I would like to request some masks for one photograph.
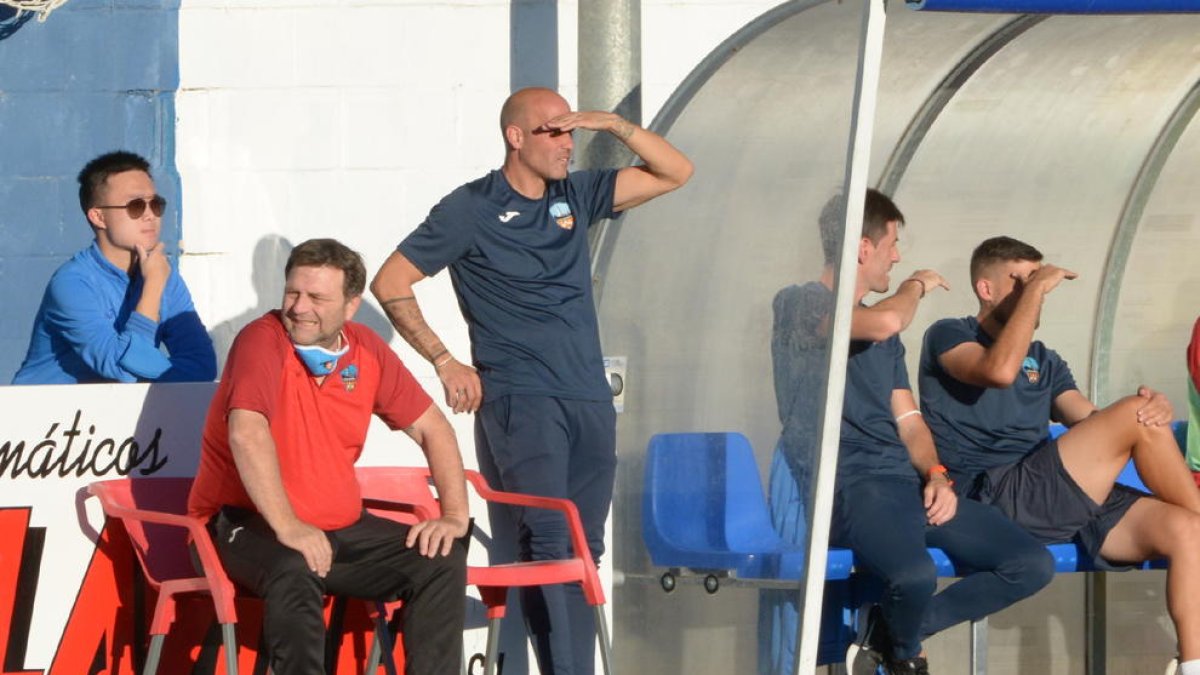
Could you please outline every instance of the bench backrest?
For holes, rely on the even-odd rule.
[[[780,549],[780,541],[771,524],[757,466],[749,441],[739,432],[657,434],[649,443],[646,459],[643,523],[644,537],[653,559],[660,560],[663,553],[673,550],[708,551],[772,552]]]

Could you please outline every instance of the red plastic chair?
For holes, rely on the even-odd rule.
[[[493,490],[478,472],[466,471],[466,478],[480,497],[489,502],[509,505],[556,510],[562,512],[568,524],[575,557],[561,560],[522,562],[480,567],[467,566],[467,583],[476,586],[487,609],[488,627],[485,667],[485,675],[495,675],[499,643],[499,623],[505,615],[507,595],[510,588],[565,583],[580,583],[587,603],[593,606],[604,671],[611,674],[611,643],[604,609],[605,599],[603,588],[587,542],[576,506],[570,500],[524,495]],[[429,470],[423,467],[358,467],[356,471],[366,507],[378,515],[410,524],[441,515],[440,506],[432,491]]]
[[[221,625],[227,673],[237,675],[238,671],[235,629],[237,618],[234,602],[236,592],[232,583],[225,574],[204,524],[198,519],[185,516],[188,495],[192,482],[192,478],[144,478],[111,480],[92,483],[87,490],[98,498],[106,515],[121,520],[132,544],[148,584],[159,593],[149,630],[151,638],[143,671],[145,675],[156,673],[166,635],[175,619],[177,595],[190,593],[205,593],[211,596],[218,621]],[[187,545],[189,535],[194,544],[204,572],[204,576],[196,577]]]
[[[147,582],[159,594],[149,629],[150,639],[143,675],[154,675],[157,671],[165,638],[176,618],[177,596],[192,593],[209,594],[221,629],[225,652],[226,673],[238,675],[237,647],[235,629],[237,618],[235,606],[236,588],[224,571],[205,525],[201,520],[185,515],[192,478],[140,478],[102,481],[90,484],[87,490],[98,498],[106,516],[122,520]],[[382,641],[386,649],[391,646],[390,637],[382,620],[382,603],[368,602],[368,613],[378,615],[375,625],[375,641]],[[197,578],[188,546],[189,535],[205,574]],[[388,675],[396,675],[395,662],[390,658],[383,664]],[[372,661],[370,673],[377,671]]]

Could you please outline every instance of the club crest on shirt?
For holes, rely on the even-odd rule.
[[[1022,369],[1024,372],[1028,381],[1032,384],[1037,384],[1040,378],[1040,368],[1036,358],[1026,356],[1022,363]]]
[[[350,364],[339,373],[346,391],[351,392],[355,389],[358,373],[358,369],[356,365]]]
[[[569,206],[564,202],[559,201],[550,205],[549,209],[550,213],[560,228],[567,230],[573,229],[575,223],[573,215],[570,210]]]

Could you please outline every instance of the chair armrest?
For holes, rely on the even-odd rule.
[[[465,475],[479,495],[487,501],[505,504],[524,506],[554,510],[573,513],[578,520],[578,513],[574,503],[567,499],[529,495],[496,490],[490,487],[480,473],[470,470],[465,470]]]
[[[203,522],[196,518],[184,515],[126,507],[110,502],[102,487],[93,484],[88,487],[89,492],[99,498],[104,513],[108,516],[124,520],[125,519],[171,526],[181,527],[188,530],[194,540],[201,533],[207,539],[208,534]]]
[[[99,499],[102,509],[107,517],[123,521],[128,520],[183,528],[187,530],[200,561],[204,576],[209,584],[219,618],[223,624],[236,622],[234,606],[235,590],[221,563],[204,522],[191,516],[127,507],[114,503],[101,483],[94,483],[88,486],[88,491]]]
[[[364,497],[362,501],[364,508],[369,508],[413,514],[419,521],[431,520],[439,517],[439,514],[433,512],[423,505],[400,501],[369,497]]]
[[[236,623],[236,610],[234,604],[236,592],[232,582],[225,572],[206,527],[200,524],[197,535],[190,527],[192,542],[198,556],[205,577],[209,584],[218,617],[219,623]],[[198,523],[198,519],[193,519]]]
[[[564,514],[569,528],[573,547],[576,552],[585,562],[591,573],[595,574],[595,563],[586,539],[581,520],[576,505],[568,499],[537,496],[499,491],[490,487],[482,475],[472,470],[465,470],[465,476],[479,495],[487,501],[496,503],[560,511]],[[586,555],[579,554],[586,550]]]

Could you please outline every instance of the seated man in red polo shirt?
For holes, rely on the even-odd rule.
[[[366,278],[359,254],[332,239],[315,239],[296,246],[286,263],[283,305],[246,326],[235,339],[207,417],[198,472],[189,500],[189,514],[206,519],[228,576],[265,599],[265,637],[274,675],[308,675],[324,672],[324,631],[322,601],[325,594],[404,601],[407,673],[457,673],[461,659],[465,573],[465,536],[469,525],[462,463],[454,434],[446,419],[385,342],[367,327],[350,321],[361,301]],[[441,518],[409,527],[364,513],[353,466],[362,451],[372,413],[416,440],[426,456],[444,510]]]

